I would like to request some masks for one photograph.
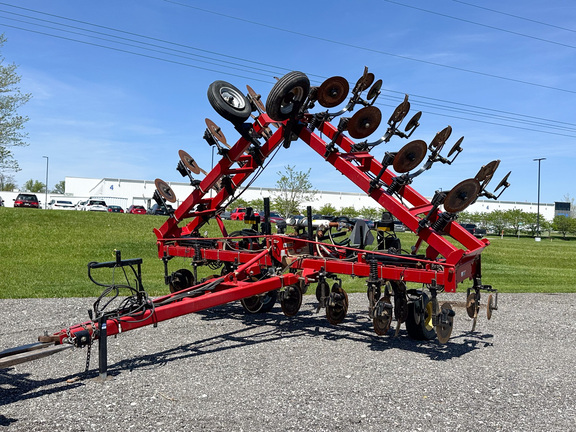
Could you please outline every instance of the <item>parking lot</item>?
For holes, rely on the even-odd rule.
[[[463,306],[464,293],[442,295],[456,306],[455,329],[448,344],[412,341],[402,327],[399,337],[375,335],[366,313],[366,294],[351,294],[349,313],[344,323],[337,327],[329,325],[322,313],[316,314],[314,296],[307,296],[299,315],[287,319],[277,306],[269,315],[245,315],[239,304],[235,303],[132,332],[109,340],[110,378],[104,382],[96,379],[97,349],[93,349],[90,377],[81,376],[86,360],[86,349],[76,349],[0,371],[0,424],[9,430],[34,431],[61,430],[80,431],[145,429],[149,431],[199,430],[291,431],[300,430],[338,431],[379,430],[531,430],[563,431],[573,429],[576,401],[576,385],[572,379],[575,338],[570,325],[576,310],[574,294],[502,294],[492,321],[482,316],[474,333]],[[44,330],[54,331],[84,319],[93,299],[0,300],[0,349],[34,341]]]

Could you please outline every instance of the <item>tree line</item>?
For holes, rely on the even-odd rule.
[[[535,237],[543,232],[557,231],[565,237],[568,234],[576,234],[576,218],[565,216],[555,216],[551,222],[535,212],[525,212],[519,209],[510,209],[508,210],[497,210],[489,212],[485,212],[473,213],[463,212],[459,214],[459,221],[465,223],[473,223],[496,234],[505,234],[517,236],[523,232]]]

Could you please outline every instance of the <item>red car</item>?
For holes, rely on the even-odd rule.
[[[127,213],[134,214],[145,214],[147,213],[145,208],[143,206],[137,205],[132,205],[128,208]]]
[[[14,201],[14,207],[20,207],[39,208],[39,202],[37,196],[34,194],[19,193]]]
[[[236,208],[231,212],[230,219],[233,220],[244,220],[247,208]],[[258,212],[253,212],[255,216],[259,216]]]

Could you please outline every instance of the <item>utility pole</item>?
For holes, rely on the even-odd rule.
[[[49,158],[48,156],[44,156],[42,157],[46,159],[46,174],[45,193],[45,199],[44,208],[47,209],[47,205],[48,189],[48,174],[49,162]]]
[[[536,236],[535,240],[538,241],[540,240],[540,214],[539,210],[540,204],[540,172],[541,162],[542,160],[546,160],[546,158],[536,158],[538,159],[533,159],[533,161],[538,161],[538,176],[537,197],[537,225]]]

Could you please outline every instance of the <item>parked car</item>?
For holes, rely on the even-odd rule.
[[[223,211],[220,215],[220,218],[223,220],[231,220],[231,212],[227,211]]]
[[[160,205],[156,203],[148,210],[148,214],[155,215],[167,215],[172,212],[173,212],[173,208],[171,205],[167,204],[166,206],[162,205]]]
[[[313,220],[319,220],[334,221],[335,217],[336,216],[331,215],[313,214],[312,217]]]
[[[87,202],[86,200],[84,201],[80,201],[75,205],[75,209],[80,211],[84,211],[85,210],[85,206]]]
[[[86,211],[101,211],[106,212],[108,211],[108,207],[105,201],[97,199],[89,199],[86,203],[84,207],[85,212]]]
[[[373,220],[368,219],[364,218],[353,218],[349,220],[352,225],[355,225],[357,221],[362,221],[366,223],[366,225],[369,229],[373,229],[375,228],[375,224]]]
[[[0,207],[3,207],[4,205],[4,199],[3,201],[2,197],[0,197]]]
[[[119,213],[124,213],[124,211],[122,208],[122,207],[115,205],[109,205],[107,209],[108,212]]]
[[[270,222],[276,224],[285,220],[279,213],[275,212],[270,212],[270,216],[269,218]]]
[[[48,204],[48,208],[51,209],[72,210],[76,209],[75,208],[74,203],[73,205],[71,201],[65,200],[56,200],[52,199]]]
[[[35,194],[21,193],[20,194],[19,193],[14,201],[14,207],[20,207],[39,208],[39,202],[37,197]]]
[[[232,211],[230,216],[231,220],[244,220],[247,208],[236,208]],[[254,216],[259,216],[259,212],[254,211]]]
[[[406,230],[406,228],[404,224],[400,221],[396,221],[398,220],[394,221],[394,231],[397,232],[405,232]]]
[[[486,229],[480,228],[476,226],[478,225],[467,223],[469,224],[462,224],[462,227],[466,229],[467,231],[473,235],[478,238],[481,238],[485,236],[487,232],[486,233]]]
[[[139,205],[132,205],[127,209],[127,213],[132,214],[145,214],[147,213],[145,208],[143,206]]]

